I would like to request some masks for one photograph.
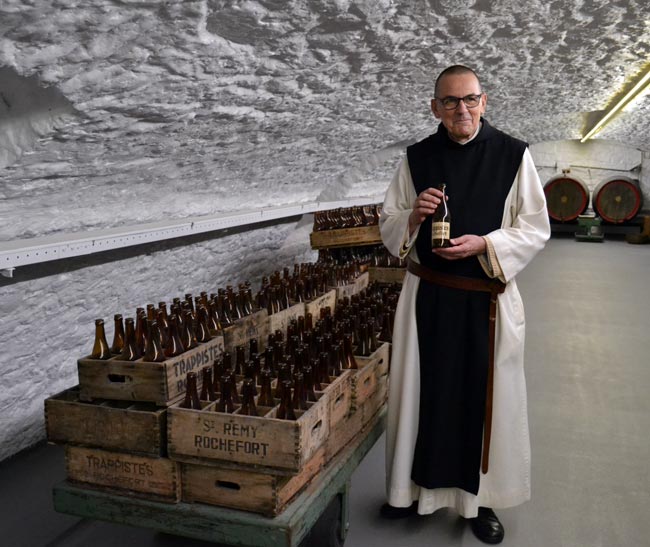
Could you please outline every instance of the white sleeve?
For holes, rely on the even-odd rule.
[[[408,254],[416,239],[419,231],[419,226],[409,238],[409,231],[408,220],[417,195],[412,180],[407,158],[405,157],[400,164],[392,180],[385,197],[379,222],[381,236],[384,244],[391,254],[402,259]]]
[[[512,279],[524,268],[543,247],[550,236],[550,225],[544,192],[529,150],[526,148],[513,185],[514,194],[509,201],[511,210],[506,211],[504,227],[487,234],[496,254],[505,281]]]

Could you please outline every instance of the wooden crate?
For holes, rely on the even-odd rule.
[[[183,463],[181,465],[182,500],[186,502],[195,502],[226,507],[258,513],[271,517],[277,516],[298,493],[305,488],[325,465],[325,448],[323,445],[302,468],[298,474],[291,476],[284,476],[247,470]]]
[[[406,272],[406,268],[386,267],[381,267],[371,266],[368,270],[371,282],[388,283],[402,283]]]
[[[49,442],[70,444],[114,450],[119,450],[153,456],[165,455],[167,447],[166,436],[166,408],[158,407],[152,403],[99,400],[89,403],[80,400],[78,385],[45,400],[45,419],[47,438]]]
[[[320,310],[329,307],[334,315],[337,298],[335,289],[332,289],[312,301],[305,303],[305,314],[311,313],[314,321],[314,324],[320,317]]]
[[[225,350],[232,353],[234,357],[236,347],[240,345],[244,345],[246,358],[249,358],[249,341],[252,339],[258,339],[258,350],[261,352],[265,349],[269,332],[269,318],[267,310],[263,309],[243,318],[236,320],[233,325],[224,329],[224,340]]]
[[[287,329],[290,322],[295,319],[296,320],[301,316],[305,316],[305,305],[303,301],[295,304],[284,310],[269,316],[269,332],[273,333],[277,330],[281,330],[284,336],[286,335]]]
[[[310,235],[310,241],[313,249],[332,247],[343,247],[363,245],[378,244],[382,243],[378,224],[377,225],[352,228],[348,228],[313,232]]]
[[[184,397],[186,376],[189,371],[198,371],[203,367],[211,365],[224,351],[224,337],[219,335],[193,349],[159,363],[146,362],[141,359],[130,362],[112,358],[108,360],[98,360],[87,358],[78,360],[80,396],[81,401],[90,401],[101,399],[152,402],[162,406],[168,406]],[[201,375],[197,374],[200,388]]]
[[[324,387],[323,394],[328,410],[330,431],[341,421],[347,417],[353,410],[353,395],[352,386],[354,371],[350,370],[345,370],[340,376],[331,378],[332,381]]]
[[[166,458],[142,456],[127,453],[73,446],[69,445],[66,449],[66,468],[69,481],[82,484],[90,487],[123,495],[171,503],[177,503],[180,499],[181,489],[179,464]]]
[[[297,411],[298,418],[294,421],[275,419],[277,407],[264,417],[246,416],[216,412],[214,403],[199,411],[172,406],[168,412],[168,451],[170,458],[188,463],[214,464],[220,462],[249,466],[279,474],[297,473],[325,441],[329,432],[328,398],[322,397],[316,403],[312,403],[310,408],[302,413]]]
[[[359,293],[369,285],[369,273],[365,272],[356,278],[354,282],[343,286],[339,286],[335,288],[337,295],[337,301],[345,297],[350,297]]]
[[[332,427],[326,443],[326,461],[329,461],[347,446],[363,432],[366,427],[383,407],[386,401],[387,395],[388,377],[387,373],[377,379],[375,391],[371,394],[362,402]]]
[[[353,376],[352,381],[353,407],[357,408],[376,391],[378,379],[383,375],[388,373],[389,360],[390,354],[390,344],[384,342],[377,350],[367,357],[355,356],[359,368]]]

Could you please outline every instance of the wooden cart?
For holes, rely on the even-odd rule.
[[[351,443],[339,453],[307,487],[278,517],[270,518],[237,510],[192,503],[168,504],[120,496],[80,487],[64,482],[54,487],[54,508],[60,512],[87,518],[154,529],[161,532],[234,546],[263,547],[288,547],[324,545],[328,547],[339,547],[343,545],[349,524],[348,506],[351,475],[385,429],[386,411],[384,406]]]

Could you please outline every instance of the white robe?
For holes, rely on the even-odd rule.
[[[479,505],[496,509],[514,506],[530,499],[530,446],[528,426],[526,389],[523,364],[525,323],[523,304],[514,278],[544,246],[550,235],[550,229],[544,192],[530,153],[526,148],[512,187],[506,199],[501,227],[487,235],[494,249],[500,270],[498,277],[507,284],[505,292],[499,295],[496,329],[493,413],[489,471],[481,476],[478,494],[474,495],[458,488],[425,489],[418,486],[410,479],[418,428],[420,368],[415,306],[419,278],[407,272],[397,307],[394,326],[389,391],[386,445],[387,499],[393,507],[408,507],[417,499],[419,514],[429,514],[444,506],[454,508],[465,518],[476,517]],[[418,230],[409,238],[408,221],[416,195],[406,157],[398,169],[386,194],[380,221],[380,229],[384,244],[393,255],[418,260],[414,244]],[[489,276],[493,276],[490,262],[485,255],[479,259]]]

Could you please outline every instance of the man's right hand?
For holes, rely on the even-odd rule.
[[[428,188],[419,194],[414,203],[413,209],[409,217],[409,235],[412,235],[421,223],[425,220],[427,216],[433,214],[442,200],[443,195],[441,191],[435,188]]]

